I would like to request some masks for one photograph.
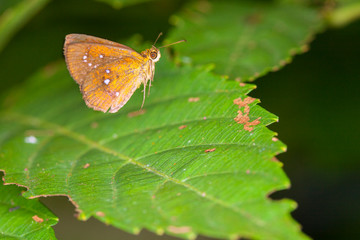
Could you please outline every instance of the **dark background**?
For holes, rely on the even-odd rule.
[[[294,58],[293,62],[277,72],[271,73],[255,81],[258,88],[249,95],[261,99],[264,108],[280,117],[280,122],[269,127],[279,133],[279,137],[288,147],[288,152],[277,156],[284,164],[284,169],[293,183],[291,189],[270,195],[275,199],[287,197],[298,202],[299,208],[291,214],[303,227],[303,231],[314,239],[360,239],[360,192],[359,157],[360,129],[359,125],[360,111],[360,20],[340,29],[331,29],[317,35],[311,44],[309,52]],[[15,35],[7,46],[0,54],[0,93],[18,86],[36,71],[55,61],[63,61],[62,48],[65,35],[71,33],[84,33],[117,41],[121,41],[137,33],[141,33],[145,40],[153,41],[160,31],[166,33],[170,27],[168,20],[171,15],[181,8],[183,1],[160,1],[131,6],[117,11],[106,4],[91,1],[53,0]],[[59,239],[175,239],[170,237],[160,237],[145,231],[138,236],[131,235],[92,219],[86,222],[79,221],[73,217],[74,208],[66,197],[53,197],[41,199],[61,220],[54,228]]]

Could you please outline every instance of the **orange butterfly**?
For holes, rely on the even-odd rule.
[[[146,85],[150,79],[149,90],[153,81],[155,70],[155,63],[160,60],[161,55],[159,49],[154,46],[158,39],[162,34],[161,32],[152,47],[139,53],[127,46],[107,40],[83,34],[70,34],[66,36],[64,47],[64,53],[67,67],[74,80],[78,83],[84,99],[87,106],[98,111],[115,113],[126,104],[136,89],[140,87],[142,82],[144,85],[144,96],[142,106],[144,105]],[[182,40],[177,42],[163,46],[164,47],[186,41]]]

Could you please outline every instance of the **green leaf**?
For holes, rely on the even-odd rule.
[[[238,78],[242,81],[253,80],[271,71],[277,70],[291,60],[294,54],[303,52],[308,49],[307,45],[313,34],[320,30],[321,20],[315,11],[311,9],[291,4],[277,4],[273,2],[245,1],[200,1],[188,5],[183,12],[173,17],[172,22],[176,27],[171,32],[169,37],[172,42],[184,38],[189,42],[185,45],[179,46],[178,53],[182,62],[198,64],[216,63],[215,72],[222,75],[228,75],[232,78]]]
[[[180,68],[172,66],[165,55],[157,65],[155,80],[143,110],[140,109],[143,94],[138,90],[127,104],[116,114],[106,114],[86,108],[75,83],[69,76],[64,64],[49,66],[42,72],[32,77],[20,92],[10,94],[5,102],[7,106],[0,116],[0,168],[6,172],[6,182],[14,182],[27,187],[26,197],[45,195],[68,195],[76,205],[81,219],[87,219],[91,216],[135,234],[144,227],[159,234],[165,233],[186,238],[193,238],[198,234],[222,238],[233,238],[241,236],[259,239],[307,239],[289,214],[296,206],[292,200],[273,201],[267,197],[272,192],[289,187],[289,182],[281,168],[282,164],[274,159],[275,155],[284,151],[285,147],[266,126],[277,121],[277,117],[260,107],[257,100],[240,107],[234,103],[234,99],[253,100],[246,95],[256,86],[227,80],[211,73],[212,66],[193,67],[185,66]],[[244,130],[245,124],[238,123],[233,119],[240,116],[238,112],[249,112],[249,122],[253,122],[253,129]]]
[[[0,239],[28,239],[26,240],[34,239],[56,239],[52,228],[50,227],[57,223],[58,219],[45,207],[36,199],[28,200],[21,196],[22,189],[14,185],[6,186],[1,183],[0,186]]]
[[[133,5],[145,2],[148,2],[152,0],[98,0],[96,1],[103,2],[108,3],[108,4],[117,9],[121,8],[126,6]]]
[[[50,0],[15,0],[13,1],[5,1],[0,4],[0,52],[4,48],[6,44],[16,32],[34,15]]]
[[[338,0],[336,6],[328,7],[325,12],[324,14],[328,24],[333,27],[337,27],[338,28],[343,27],[351,23],[360,18],[360,2],[357,0]]]

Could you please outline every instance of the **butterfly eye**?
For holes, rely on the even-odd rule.
[[[157,52],[154,51],[150,53],[150,56],[152,59],[156,59],[157,57]]]

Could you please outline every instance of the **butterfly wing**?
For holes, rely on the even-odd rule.
[[[144,66],[148,66],[146,62],[145,64],[141,61],[130,57],[128,58],[123,58],[117,61],[101,66],[95,71],[90,72],[86,77],[80,87],[84,99],[87,105],[93,109],[105,112],[108,111],[112,113],[117,112],[128,101],[135,91],[142,83],[146,83],[146,75],[144,71]]]
[[[69,34],[66,36],[65,45],[66,45],[74,43],[93,43],[106,45],[113,46],[121,48],[128,49],[134,51],[134,50],[127,46],[122,44],[104,39],[88,35],[82,34]]]
[[[148,60],[132,49],[124,45],[103,39],[81,34],[71,34],[66,36],[64,47],[64,53],[67,66],[71,75],[79,85],[85,101],[88,106],[96,110],[105,112],[108,110],[111,112],[116,112],[127,102],[135,90],[139,87],[142,82],[146,84],[146,80],[147,76],[144,69],[148,68]]]
[[[134,50],[124,45],[118,43],[103,39],[82,34],[70,34],[66,36],[64,47],[64,53],[67,66],[70,73],[74,80],[79,84],[81,84],[87,74],[101,65],[104,65],[117,60],[125,57],[132,56],[136,58],[141,58],[142,56]]]

